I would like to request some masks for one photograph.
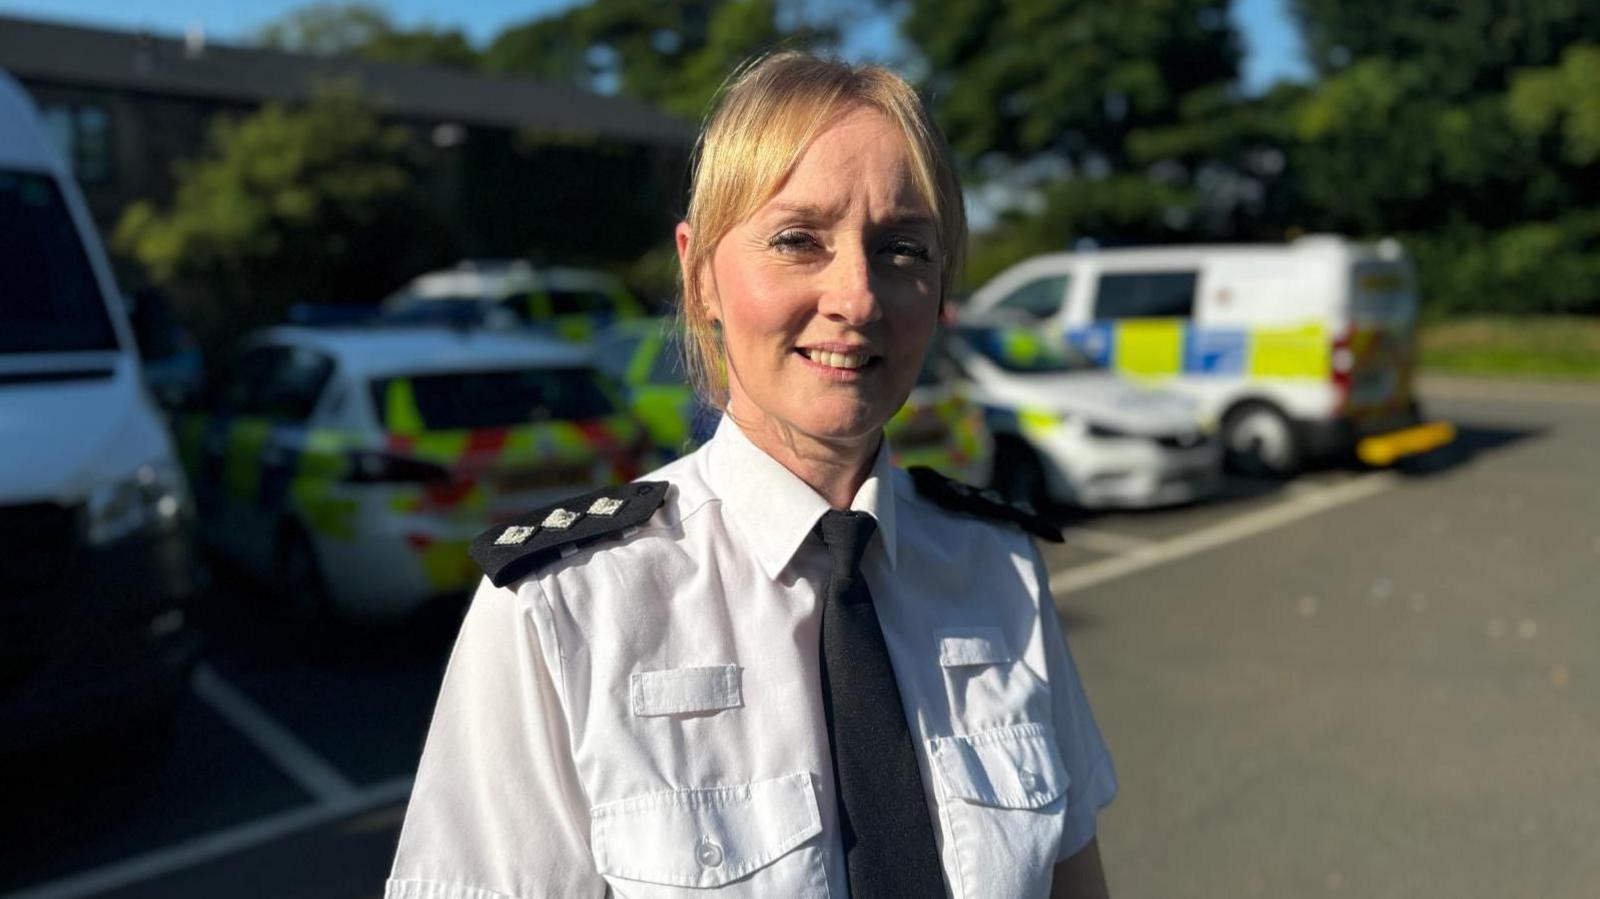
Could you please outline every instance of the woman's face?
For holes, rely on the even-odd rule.
[[[881,112],[859,107],[841,114],[811,143],[776,196],[721,239],[712,256],[707,295],[711,317],[720,322],[728,365],[730,412],[743,426],[766,436],[804,437],[841,448],[875,446],[879,430],[903,403],[913,385],[937,318],[940,290],[938,232],[932,213],[917,189],[902,133]],[[691,235],[680,225],[680,252]]]

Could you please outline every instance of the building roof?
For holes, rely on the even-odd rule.
[[[25,81],[138,92],[247,104],[307,98],[317,85],[330,81],[353,82],[389,117],[507,128],[531,128],[539,131],[657,145],[687,147],[694,138],[694,125],[638,101],[600,95],[573,87],[482,75],[435,67],[328,58],[34,20],[0,15],[0,67]]]

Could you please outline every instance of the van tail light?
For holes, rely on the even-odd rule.
[[[1333,340],[1330,357],[1330,375],[1336,398],[1336,408],[1342,412],[1348,401],[1350,392],[1355,360],[1349,332],[1345,332]]]
[[[376,484],[381,483],[440,484],[450,481],[450,474],[447,469],[437,464],[412,458],[374,451],[357,451],[349,455],[349,466],[345,480],[350,483]]]

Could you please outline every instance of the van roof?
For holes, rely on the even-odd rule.
[[[256,333],[246,345],[269,343],[308,347],[328,354],[357,376],[378,377],[429,372],[475,371],[513,367],[566,367],[586,365],[591,361],[587,350],[558,340],[524,332],[490,332],[426,326],[323,328],[279,326]]]
[[[1339,235],[1311,234],[1283,243],[1157,245],[1149,246],[1107,248],[1082,251],[1064,251],[1034,256],[1020,264],[1038,262],[1060,263],[1075,260],[1099,260],[1118,262],[1187,265],[1218,258],[1241,259],[1264,255],[1279,257],[1300,255],[1375,258],[1398,261],[1405,256],[1398,243],[1388,238],[1374,243],[1357,242]]]
[[[48,172],[59,177],[66,177],[68,172],[65,164],[38,124],[33,101],[16,80],[4,71],[0,71],[0,167]]]

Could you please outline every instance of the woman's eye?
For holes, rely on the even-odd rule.
[[[818,244],[814,237],[806,231],[791,230],[779,233],[768,243],[772,248],[783,252],[801,252],[816,248]]]
[[[892,241],[887,245],[886,250],[892,256],[902,259],[911,259],[925,262],[931,260],[931,252],[927,245],[911,240],[900,239]]]

